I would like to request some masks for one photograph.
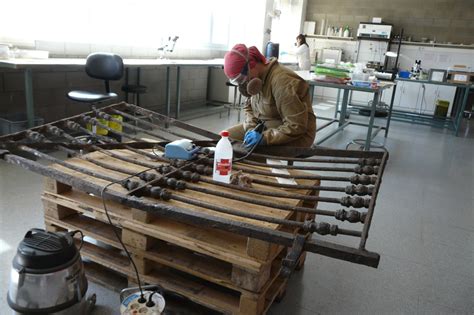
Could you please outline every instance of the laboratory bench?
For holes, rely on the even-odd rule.
[[[387,81],[379,83],[376,87],[362,87],[349,84],[340,84],[314,80],[309,71],[294,71],[309,83],[310,88],[311,102],[313,98],[315,87],[322,87],[326,88],[337,89],[338,95],[336,104],[335,117],[333,118],[317,116],[317,119],[328,120],[329,122],[317,128],[317,132],[335,123],[338,123],[338,128],[332,131],[323,137],[316,140],[316,144],[320,145],[331,137],[350,125],[354,125],[358,126],[367,127],[367,134],[365,140],[355,139],[354,143],[363,142],[364,150],[370,150],[373,140],[381,130],[385,130],[385,137],[387,137],[390,125],[391,116],[393,105],[393,97],[391,99],[385,126],[374,125],[376,109],[381,99],[383,92],[391,88],[393,89],[393,96],[396,92],[396,83]],[[370,110],[370,114],[368,123],[357,122],[346,118],[348,112],[349,98],[350,92],[360,92],[371,93],[373,97],[370,106],[364,106]],[[342,100],[340,110],[339,107],[339,96],[342,90]],[[336,117],[339,112],[339,118]],[[375,127],[375,132],[372,131]]]
[[[12,69],[24,72],[24,80],[26,104],[26,111],[29,128],[34,126],[35,109],[33,93],[33,70],[51,71],[52,70],[76,70],[83,69],[86,62],[86,58],[52,58],[48,59],[14,59],[0,60],[0,68]],[[179,59],[123,59],[125,68],[137,68],[166,67],[166,115],[170,117],[171,109],[171,70],[176,71],[176,92],[175,117],[179,118],[180,111],[181,77],[181,68],[191,66],[208,67],[206,68],[218,67],[222,68],[224,63],[222,59],[201,60]]]

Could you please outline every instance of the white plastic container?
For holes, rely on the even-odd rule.
[[[222,131],[220,134],[222,138],[221,138],[217,144],[214,155],[213,180],[225,183],[230,183],[230,179],[231,175],[232,167],[233,151],[232,146],[228,138],[230,132],[226,131]]]

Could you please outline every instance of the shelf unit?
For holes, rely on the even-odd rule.
[[[334,36],[320,35],[316,35],[306,34],[306,37],[309,38],[324,39],[333,40],[350,41],[354,41],[357,40],[353,37],[344,37]]]
[[[453,44],[433,43],[419,42],[405,41],[401,41],[401,44],[404,45],[420,46],[435,47],[455,48],[468,49],[474,49],[474,44],[469,45],[459,44]],[[398,41],[393,41],[392,39],[391,43],[398,43]]]

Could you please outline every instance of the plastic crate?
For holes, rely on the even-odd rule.
[[[15,113],[13,114],[6,114],[0,117],[0,135],[4,135],[18,132],[24,130],[28,129],[28,122],[26,114],[22,113]],[[34,126],[42,125],[44,123],[44,119],[39,117],[35,117],[34,122]]]

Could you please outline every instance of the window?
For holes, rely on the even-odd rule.
[[[60,42],[131,46],[137,46],[158,47],[164,44],[170,36],[179,36],[178,44],[180,48],[216,48],[226,49],[233,43],[229,43],[231,15],[238,14],[251,4],[252,0],[244,0],[239,2],[228,0],[169,0],[165,1],[153,0],[82,0],[78,1],[60,0],[14,0],[2,4],[2,19],[0,19],[0,42],[7,41],[17,43],[30,43],[36,40]],[[233,7],[240,7],[236,12]]]

